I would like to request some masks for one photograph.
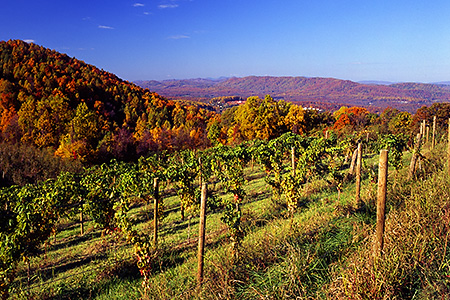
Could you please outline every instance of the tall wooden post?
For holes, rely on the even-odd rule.
[[[81,210],[80,213],[80,233],[82,237],[84,234],[84,223],[83,214],[83,210]]]
[[[349,175],[353,175],[355,171],[355,169],[357,157],[358,150],[356,148],[353,153],[351,162],[349,170]]]
[[[153,186],[154,190],[154,234],[154,248],[157,248],[158,240],[158,212],[159,192],[159,180],[156,176],[156,178],[154,178]]]
[[[386,201],[387,186],[388,164],[388,150],[381,150],[380,153],[379,165],[378,182],[377,205],[377,214],[376,237],[376,241],[374,247],[374,256],[377,257],[381,256],[383,248],[384,242],[385,215]]]
[[[344,160],[344,164],[347,164],[348,162],[349,157],[351,152],[351,149],[349,148],[347,148],[347,150]]]
[[[83,197],[79,196],[80,210],[80,235],[83,236],[84,234],[84,222],[83,205],[84,203],[82,198]],[[56,241],[56,233],[55,235],[55,243]]]
[[[421,144],[421,140],[422,136],[419,132],[419,134],[417,134],[416,143],[414,147],[411,159],[408,176],[408,179],[411,179],[413,176],[415,172],[416,165],[419,154]]]
[[[357,155],[356,170],[356,197],[355,201],[358,208],[359,207],[361,203],[360,195],[361,179],[361,174],[362,154],[362,145],[361,141],[358,145],[357,151],[358,151]]]
[[[200,169],[199,174],[199,188],[201,188],[202,184],[202,171],[203,171],[202,169],[203,165],[202,167],[201,157],[198,157],[199,169]]]
[[[204,254],[205,235],[206,219],[206,211],[207,189],[207,182],[202,182],[201,199],[200,218],[199,233],[198,256],[198,263],[197,282],[199,289],[203,281]]]
[[[432,138],[432,149],[434,149],[436,143],[435,139],[436,125],[436,116],[434,116],[433,119],[433,123]]]
[[[291,150],[291,156],[292,170],[292,174],[294,178],[295,176],[296,171],[295,158],[295,147],[293,146]]]
[[[448,124],[448,141],[447,158],[447,165],[448,173],[450,176],[450,119],[449,117]]]

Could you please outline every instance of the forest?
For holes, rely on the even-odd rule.
[[[385,299],[446,298],[450,291],[450,252],[448,248],[449,201],[445,154],[450,114],[450,103],[438,102],[420,108],[414,113],[389,107],[378,113],[364,106],[344,106],[332,111],[302,106],[270,95],[242,98],[238,95],[211,98],[209,105],[188,100],[171,100],[76,59],[31,43],[16,40],[0,43],[0,258],[0,294],[2,298],[109,299],[131,298],[154,299]],[[378,261],[369,260],[376,217],[377,160],[380,149],[389,149],[388,209],[385,259]],[[201,198],[205,201],[208,216],[204,275],[195,279],[195,251]],[[356,181],[365,187],[360,201],[353,198]],[[362,177],[355,181],[355,163],[358,155],[362,157],[359,166]],[[215,106],[226,102],[238,104],[219,111]],[[404,85],[403,89],[417,90],[414,85]]]

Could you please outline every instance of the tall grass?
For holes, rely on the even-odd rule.
[[[450,299],[450,249],[448,245],[450,216],[450,181],[443,168],[442,154],[432,152],[428,157],[428,163],[425,170],[419,173],[419,178],[409,182],[402,180],[389,192],[388,197],[390,211],[386,218],[385,243],[382,256],[377,259],[372,256],[372,240],[368,239],[367,243],[354,252],[345,263],[335,269],[332,274],[333,280],[324,290],[328,298],[339,299]],[[369,231],[364,233],[371,239],[373,234]]]

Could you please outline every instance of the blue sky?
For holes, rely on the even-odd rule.
[[[431,82],[450,81],[450,1],[386,0],[149,0],[41,0],[14,0],[3,3],[0,12],[0,40],[19,39],[33,41],[37,44],[59,51],[113,73],[126,80],[154,80],[208,77],[261,75],[288,76],[329,77],[358,81],[367,80]]]

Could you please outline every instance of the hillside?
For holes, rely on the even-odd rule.
[[[213,113],[192,105],[184,105],[167,100],[155,93],[143,89],[112,74],[61,53],[33,44],[29,44],[19,40],[13,40],[0,43],[0,141],[11,143],[24,143],[40,148],[53,148],[59,156],[80,159],[91,163],[111,158],[130,159],[149,152],[187,147],[200,147],[206,143],[205,132],[208,120],[213,117]]]
[[[330,78],[282,77],[263,77],[251,76],[240,78],[232,78],[217,80],[200,79],[184,80],[149,81],[137,81],[136,84],[155,91],[169,98],[183,98],[206,99],[225,96],[237,96],[245,98],[254,95],[262,96],[269,94],[275,99],[282,99],[306,106],[312,105],[325,108],[338,108],[343,105],[367,107],[373,111],[380,111],[388,106],[413,113],[424,104],[428,106],[436,102],[450,101],[450,89],[446,85],[405,83],[386,85],[363,84],[350,81]]]
[[[344,147],[331,156],[329,150],[340,143],[336,139],[288,137],[261,144],[252,143],[259,151],[241,147],[187,152],[159,161],[141,161],[139,165],[114,163],[97,168],[92,168],[78,176],[62,176],[56,181],[37,186],[3,190],[3,200],[10,208],[1,214],[11,225],[2,227],[3,246],[12,238],[21,246],[27,241],[36,247],[14,247],[2,256],[3,262],[13,253],[26,253],[8,265],[0,264],[7,285],[0,286],[0,292],[9,293],[12,299],[284,299],[448,299],[450,288],[450,248],[448,244],[448,227],[450,220],[450,184],[446,168],[446,140],[431,149],[429,142],[421,150],[424,159],[413,180],[406,179],[411,152],[397,152],[400,166],[397,170],[389,157],[386,217],[383,254],[373,260],[377,213],[377,202],[378,143],[374,140],[364,144],[360,205],[355,199],[356,183],[348,175],[350,163],[343,163]],[[219,162],[212,174],[225,176],[208,176],[206,236],[203,289],[198,289],[196,280],[199,215],[198,207],[183,211],[183,196],[199,190],[199,161],[206,162],[208,157]],[[89,193],[82,208],[56,218],[51,213],[40,219],[41,211],[58,211],[67,204],[65,198],[49,198],[46,202],[55,204],[37,206],[43,197],[31,198],[40,190],[51,190],[66,191],[72,207],[78,201],[80,190],[98,189],[98,193]],[[158,223],[158,244],[154,247],[152,241],[154,230],[153,201],[128,196],[130,191],[136,188],[145,194],[152,193],[145,185],[155,176],[161,178],[165,172],[168,176],[162,182],[160,203],[164,203]],[[297,176],[309,178],[294,189],[277,193],[276,173],[285,185],[291,175],[291,147],[295,143],[300,151],[295,152],[299,163],[310,153],[316,154],[297,166]],[[29,214],[33,231],[20,231],[21,211]],[[100,205],[96,195],[109,195],[113,190],[122,191],[116,198],[105,197],[112,207]],[[126,238],[130,225],[130,221],[146,243]],[[337,175],[330,166],[333,161],[343,167]],[[73,189],[71,180],[82,180],[81,189]],[[227,190],[228,183],[238,184],[239,189]],[[257,154],[256,160],[250,159],[249,153]],[[54,225],[54,230],[38,234]],[[172,170],[178,170],[187,176],[180,176]],[[192,189],[182,188],[187,181]],[[146,172],[151,165],[157,171]],[[102,218],[109,213],[115,218]],[[85,218],[77,218],[81,210]],[[105,226],[115,230],[102,231]],[[278,171],[271,167],[280,164]],[[35,205],[24,206],[28,201]]]

